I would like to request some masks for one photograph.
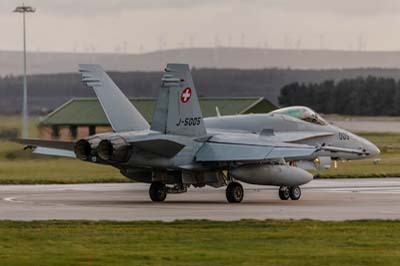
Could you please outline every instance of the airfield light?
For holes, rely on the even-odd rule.
[[[23,94],[22,115],[22,137],[24,138],[28,138],[29,133],[28,128],[28,119],[27,98],[27,81],[26,52],[26,24],[25,13],[33,13],[36,11],[34,7],[22,5],[15,8],[14,12],[17,13],[22,13],[23,17],[23,61],[24,65],[23,86]]]

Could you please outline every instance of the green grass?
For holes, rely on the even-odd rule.
[[[0,222],[0,265],[43,265],[125,265],[270,265],[293,266],[326,265],[335,266],[376,265],[397,266],[400,260],[400,223],[395,221],[368,221],[334,222],[304,221],[247,221],[233,222],[183,221],[170,223],[154,222],[72,222],[68,221],[24,222]]]
[[[85,183],[98,183],[121,182],[129,182],[129,179],[123,176],[114,168],[107,166],[97,165],[85,163],[77,160],[63,159],[55,159],[51,160],[34,160],[14,161],[0,161],[0,184],[52,184]]]

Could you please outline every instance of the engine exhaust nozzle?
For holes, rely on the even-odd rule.
[[[75,144],[74,151],[77,158],[84,161],[90,161],[91,159],[91,145],[88,140],[82,139]]]
[[[117,139],[109,140],[106,139],[101,141],[98,146],[97,151],[98,156],[103,160],[108,161],[121,162],[125,162],[129,160],[131,153],[131,145],[127,143],[124,139],[120,138]]]

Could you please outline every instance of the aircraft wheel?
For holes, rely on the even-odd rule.
[[[159,182],[155,182],[151,184],[149,191],[149,195],[152,201],[155,202],[160,202],[164,201],[167,195],[167,188],[165,185],[165,184]]]
[[[301,196],[301,191],[300,187],[296,186],[289,188],[290,199],[291,198],[293,200],[299,200]]]
[[[243,188],[241,184],[236,182],[230,182],[226,189],[226,197],[229,203],[239,203],[243,200],[244,192]]]
[[[289,188],[285,186],[281,186],[279,189],[279,198],[282,200],[287,200],[291,197],[290,196]]]

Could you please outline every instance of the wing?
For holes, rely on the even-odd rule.
[[[270,145],[272,146],[256,145],[234,144],[212,143],[205,143],[196,154],[196,162],[218,162],[241,161],[270,161],[282,159],[291,160],[312,159],[312,155],[317,151],[314,147],[299,145],[298,147],[294,146],[287,147],[283,146],[278,146]]]
[[[218,162],[241,161],[270,161],[282,159],[289,160],[309,160],[314,159],[313,155],[319,148],[307,145],[278,142],[272,142],[268,137],[264,137],[252,134],[234,134],[224,134],[211,137],[199,150],[196,155],[196,162]]]
[[[75,142],[55,141],[36,139],[13,139],[11,141],[25,145],[25,149],[29,149],[33,150],[33,153],[37,154],[55,156],[65,157],[72,158],[76,158],[74,151]]]

